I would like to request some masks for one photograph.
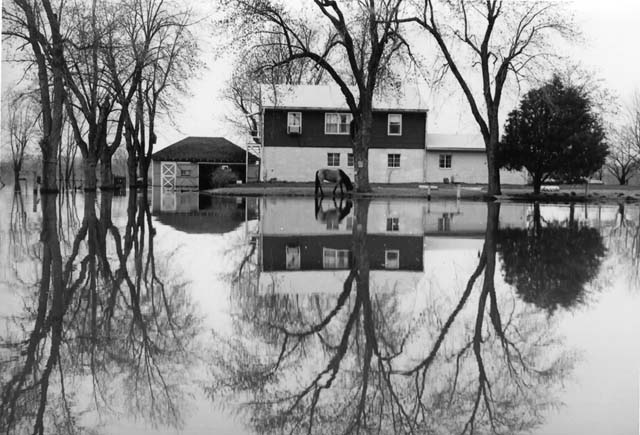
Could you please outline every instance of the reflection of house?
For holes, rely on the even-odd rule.
[[[358,164],[354,160],[352,148],[352,116],[347,107],[345,98],[339,89],[333,86],[282,86],[263,90],[262,180],[311,181],[317,168],[326,166],[340,168],[352,177]],[[427,110],[425,102],[417,91],[407,92],[403,94],[378,96],[374,100],[373,122],[368,160],[370,181],[375,183],[444,182],[486,183],[487,177],[486,159],[482,136],[427,134]],[[524,184],[527,180],[521,174],[501,171],[502,183]]]
[[[195,191],[178,191],[158,188],[154,188],[152,192],[152,212],[157,221],[183,232],[193,234],[221,234],[233,231],[248,220],[258,219],[257,200],[231,197],[215,197]]]
[[[240,180],[245,181],[247,157],[245,150],[224,138],[204,137],[188,137],[153,154],[152,173],[152,186],[172,189],[203,189],[210,188],[212,184],[211,175],[216,169],[233,171]],[[249,153],[249,179],[256,179],[258,171],[257,158]]]
[[[353,263],[352,252],[354,242],[352,232],[355,221],[353,210],[341,220],[326,216],[338,216],[329,212],[334,205],[330,199],[323,202],[324,212],[316,216],[313,200],[297,198],[265,198],[262,203],[260,244],[261,272],[260,283],[263,290],[289,293],[294,292],[340,292]],[[414,288],[424,270],[423,257],[422,208],[407,209],[405,201],[372,201],[368,209],[366,246],[369,257],[371,290],[376,291],[387,291]]]

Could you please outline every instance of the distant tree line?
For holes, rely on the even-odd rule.
[[[197,42],[190,29],[194,21],[193,12],[182,4],[166,0],[94,0],[87,2],[40,1],[14,0],[3,3],[3,34],[13,46],[16,54],[14,60],[28,63],[27,71],[36,71],[33,80],[37,110],[38,142],[42,159],[42,191],[59,191],[58,179],[68,180],[69,167],[62,169],[60,162],[64,134],[72,138],[73,148],[65,150],[67,161],[75,159],[76,150],[80,150],[83,166],[83,188],[89,190],[113,188],[112,160],[116,151],[122,147],[126,148],[129,186],[145,185],[152,152],[157,139],[156,126],[158,116],[171,110],[177,93],[183,92],[186,81],[199,67]],[[13,153],[15,162],[19,162],[21,145],[16,138],[17,153]],[[14,163],[14,167],[19,173],[20,167]]]

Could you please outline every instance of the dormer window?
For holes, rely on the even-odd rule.
[[[388,114],[388,136],[402,136],[402,114]]]
[[[287,134],[294,135],[298,135],[302,133],[302,112],[288,112],[287,117]]]
[[[338,135],[350,135],[350,125],[353,118],[352,113],[325,113],[325,134]]]

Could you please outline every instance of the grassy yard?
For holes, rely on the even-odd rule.
[[[581,185],[559,185],[559,190],[554,192],[543,192],[539,195],[534,195],[531,186],[507,185],[502,185],[502,194],[495,199],[503,201],[582,202],[640,202],[640,186],[590,185],[587,193],[583,184]],[[437,183],[429,183],[431,190],[426,189],[426,183],[406,183],[402,184],[372,184],[372,192],[368,194],[350,193],[354,197],[385,197],[426,198],[430,195],[431,199],[456,199],[458,195],[458,185]],[[306,183],[298,182],[271,182],[269,183],[256,183],[235,185],[211,190],[207,192],[217,195],[270,196],[314,196],[314,184],[310,182]],[[460,199],[469,200],[487,200],[486,185],[478,184],[460,184]],[[323,185],[325,196],[331,196],[333,187],[328,184]]]

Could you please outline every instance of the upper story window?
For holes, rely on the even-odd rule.
[[[452,166],[452,155],[450,154],[440,154],[439,157],[439,168],[450,169]]]
[[[402,136],[402,114],[388,114],[388,135],[393,136]]]
[[[340,153],[327,153],[327,165],[330,166],[340,166]]]
[[[352,114],[348,113],[325,113],[325,134],[347,135],[350,134],[350,125],[353,118]]]
[[[347,269],[349,266],[349,250],[345,249],[339,249],[327,248],[323,247],[323,269]]]
[[[287,134],[302,134],[302,112],[288,112],[287,117]]]
[[[400,154],[388,154],[388,167],[391,168],[399,168],[400,166]]]
[[[451,222],[452,214],[450,213],[444,213],[443,212],[442,217],[438,218],[438,231],[441,232],[449,232],[451,229]]]
[[[387,231],[399,231],[399,217],[388,217],[386,223],[386,227]]]

